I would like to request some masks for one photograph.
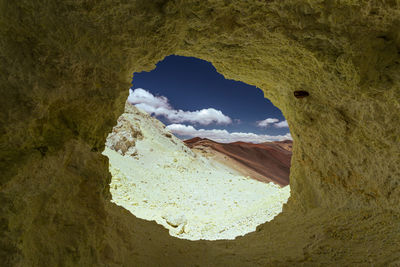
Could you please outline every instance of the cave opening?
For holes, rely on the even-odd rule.
[[[244,83],[225,79],[209,62],[195,58],[176,56],[169,56],[157,64],[156,68],[149,72],[135,73],[126,103],[124,112],[118,119],[117,124],[107,138],[104,154],[109,158],[112,177],[110,188],[113,202],[123,207],[141,219],[154,220],[169,230],[170,235],[180,238],[192,240],[207,240],[230,239],[255,231],[257,226],[271,220],[281,212],[290,195],[289,178],[292,142],[287,122],[279,109],[266,99],[260,89]]]

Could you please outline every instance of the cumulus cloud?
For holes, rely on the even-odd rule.
[[[289,127],[287,121],[287,120],[283,121],[282,121],[278,123],[275,123],[274,126],[278,128],[287,128]]]
[[[211,130],[201,129],[197,129],[192,126],[188,125],[178,124],[172,124],[165,127],[174,134],[182,136],[207,138],[215,141],[223,143],[227,143],[239,141],[255,143],[259,143],[273,141],[292,140],[290,133],[283,135],[278,135],[274,136],[268,135],[260,135],[253,133],[233,132],[231,133],[226,130],[213,129]]]
[[[149,92],[141,88],[139,88],[134,90],[130,89],[129,92],[128,102],[132,104],[140,104],[145,108],[149,109],[150,112],[154,112],[159,109],[164,110],[171,109],[173,108],[169,105],[167,97],[161,96],[155,96]]]
[[[267,118],[267,119],[260,121],[257,122],[257,125],[261,127],[266,127],[272,124],[279,122],[279,119],[273,118]]]
[[[128,98],[128,102],[134,105],[140,109],[150,114],[153,114],[157,116],[163,116],[172,122],[176,123],[187,122],[194,123],[198,123],[204,125],[208,125],[212,123],[223,124],[227,124],[232,123],[232,119],[224,114],[219,110],[212,108],[203,109],[195,111],[189,111],[177,110],[172,107],[169,103],[167,98],[163,96],[155,96],[149,92],[141,88],[138,88],[134,90],[130,89],[130,93]]]
[[[279,119],[273,118],[267,118],[267,119],[260,121],[257,122],[257,126],[262,127],[267,127],[271,125],[272,125],[277,128],[287,128],[289,127],[287,121],[280,121],[279,123]]]

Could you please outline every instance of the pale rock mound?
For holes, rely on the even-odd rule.
[[[126,112],[119,117],[117,121],[117,125],[114,127],[112,132],[107,136],[106,146],[116,151],[122,155],[126,155],[133,156],[137,153],[135,146],[135,140],[144,138],[140,129],[139,122],[135,119],[135,115],[139,112],[129,107],[131,105],[127,104],[125,110]]]
[[[244,176],[233,168],[222,163],[193,152],[183,142],[167,131],[161,122],[127,103],[125,112],[120,118],[117,125],[109,136],[104,154],[108,156],[110,161],[110,170],[113,176],[111,184],[112,201],[128,210],[137,217],[149,220],[154,220],[169,230],[171,235],[191,240],[206,239],[212,240],[219,239],[232,239],[238,236],[254,231],[258,225],[271,220],[282,210],[282,205],[288,200],[290,187],[281,188],[277,185],[272,183],[263,183]]]

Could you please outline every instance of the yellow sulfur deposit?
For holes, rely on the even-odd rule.
[[[148,220],[153,220],[167,228],[170,234],[177,237],[191,240],[208,239],[206,240],[231,239],[255,231],[257,226],[271,220],[282,211],[282,206],[288,199],[290,192],[289,186],[282,188],[272,183],[263,183],[243,176],[235,170],[226,165],[194,153],[180,140],[169,133],[161,122],[127,103],[124,114],[118,119],[119,122],[107,139],[107,146],[103,154],[109,158],[112,177],[111,187],[112,201],[128,210],[137,217]],[[136,139],[135,145],[130,147],[128,151],[136,150],[133,157],[120,148]],[[132,138],[126,138],[128,131]]]

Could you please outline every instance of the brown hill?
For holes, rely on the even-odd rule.
[[[292,152],[292,140],[269,142],[257,144],[243,142],[225,143],[220,143],[204,138],[195,137],[184,141],[187,146],[196,151],[208,157],[212,157],[216,160],[233,168],[243,175],[250,177],[263,182],[273,182],[278,184],[281,186],[285,186],[289,184],[289,180],[290,164]]]

